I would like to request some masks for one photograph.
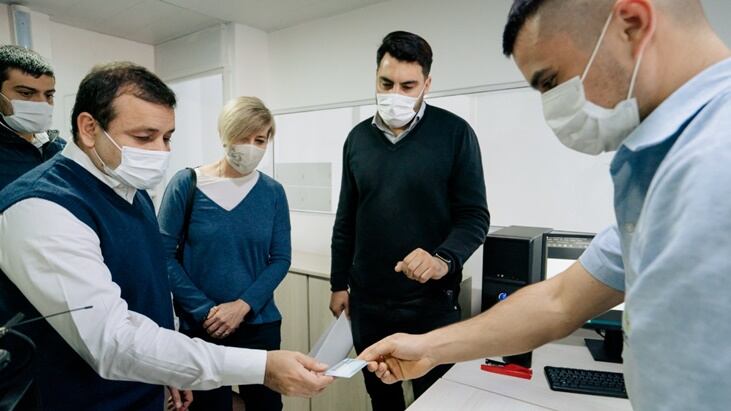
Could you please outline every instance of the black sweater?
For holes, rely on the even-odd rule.
[[[342,186],[332,239],[331,289],[336,292],[350,288],[371,296],[406,300],[427,296],[439,290],[455,290],[461,281],[463,263],[485,241],[490,219],[486,201],[486,192],[479,143],[473,130],[463,119],[443,109],[427,106],[423,118],[404,138],[393,144],[368,119],[357,125],[350,133],[344,145]],[[450,272],[442,279],[421,284],[393,271],[396,263],[418,247],[432,253],[438,252],[452,261]]]
[[[46,161],[62,150],[66,143],[62,138],[55,138],[43,145],[40,150],[32,144],[8,129],[5,123],[0,124],[0,190],[27,172]],[[49,136],[57,132],[48,130]]]

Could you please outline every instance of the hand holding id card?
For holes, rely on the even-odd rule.
[[[353,342],[350,321],[343,311],[338,318],[332,322],[316,343],[309,355],[321,362],[326,364],[330,367],[325,373],[325,375],[343,378],[350,378],[367,365],[366,361],[348,358],[348,355],[353,347]]]

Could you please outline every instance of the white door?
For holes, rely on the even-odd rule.
[[[175,110],[175,131],[172,138],[170,164],[165,180],[155,189],[150,192],[156,207],[160,202],[165,188],[170,179],[180,170],[187,167],[194,167],[216,161],[223,155],[223,151],[217,130],[217,120],[223,105],[223,78],[221,73],[216,73],[169,83],[170,88],[175,92],[177,99],[177,106]]]

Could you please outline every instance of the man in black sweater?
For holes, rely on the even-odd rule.
[[[344,145],[342,186],[332,240],[331,300],[330,309],[336,317],[344,310],[350,315],[355,349],[359,352],[388,335],[398,332],[423,333],[458,321],[460,317],[458,298],[463,264],[484,241],[489,227],[489,221],[480,149],[475,133],[465,120],[445,110],[426,105],[423,99],[431,86],[432,49],[423,38],[408,32],[393,32],[386,36],[377,53],[377,94],[378,114],[359,124],[351,131]],[[364,372],[366,385],[375,411],[405,409],[401,385],[385,385],[371,373]],[[416,398],[447,371],[449,366],[443,366],[412,382]]]
[[[0,48],[0,190],[27,172],[49,159],[62,150],[66,143],[58,134],[57,130],[50,130],[55,90],[55,78],[51,66],[36,52],[19,46],[3,44]]]

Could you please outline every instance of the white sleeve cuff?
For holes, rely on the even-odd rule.
[[[260,350],[226,347],[225,356],[221,377],[223,385],[238,385],[263,384],[265,375],[267,355],[267,351]]]

